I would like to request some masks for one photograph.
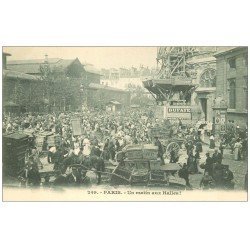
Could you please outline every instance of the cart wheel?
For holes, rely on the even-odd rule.
[[[166,154],[169,159],[170,157],[170,153],[173,149],[174,151],[176,156],[177,156],[180,149],[180,147],[177,142],[173,142],[169,143],[166,150]]]

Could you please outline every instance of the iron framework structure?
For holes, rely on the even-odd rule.
[[[180,99],[189,102],[191,98],[191,94],[195,87],[196,86],[192,83],[193,75],[193,70],[192,65],[188,64],[188,59],[197,56],[201,56],[215,51],[216,47],[206,47],[184,46],[169,46],[165,47],[157,47],[157,66],[159,70],[155,77],[152,79],[143,81],[144,85],[152,95],[156,99],[157,103],[163,103],[163,101],[170,101],[176,92],[178,92]]]

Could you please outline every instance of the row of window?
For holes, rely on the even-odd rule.
[[[233,58],[229,58],[228,60],[228,64],[230,69],[236,69],[236,65],[237,67],[236,63],[236,59],[234,56]],[[246,55],[248,54],[244,55],[244,59],[242,60],[244,60],[244,64],[247,68],[248,66],[248,55]]]
[[[236,82],[236,78],[230,78],[232,79],[228,79],[229,93],[229,108],[232,109],[236,109],[236,92],[238,87],[237,86]],[[244,99],[242,99],[245,103],[245,108],[247,111],[248,107],[248,77],[246,76],[244,76],[245,84],[243,87],[244,93]]]

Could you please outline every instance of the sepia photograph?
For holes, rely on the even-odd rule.
[[[129,47],[22,47],[4,46],[2,52],[2,169],[3,201],[247,201],[248,177],[248,47],[238,46],[161,46],[149,47],[145,46]]]
[[[146,250],[175,249],[210,250],[215,248],[221,250],[249,249],[249,229],[250,221],[248,191],[248,81],[249,69],[248,65],[249,29],[250,18],[248,2],[244,0],[234,2],[213,0],[205,1],[194,0],[184,1],[116,1],[112,0],[70,1],[13,1],[0,1],[0,35],[2,54],[0,66],[2,71],[1,110],[1,163],[0,180],[1,184],[0,229],[2,249],[38,250],[47,248],[65,250],[82,248],[118,250],[139,249]]]

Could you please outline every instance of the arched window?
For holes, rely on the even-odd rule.
[[[206,69],[202,74],[200,78],[200,86],[203,87],[216,87],[216,73],[215,69],[209,68],[210,69]]]

